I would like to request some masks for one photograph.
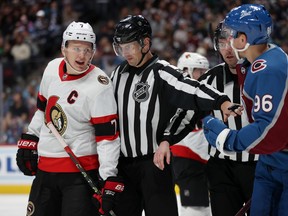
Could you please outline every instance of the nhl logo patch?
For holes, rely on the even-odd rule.
[[[35,207],[33,202],[29,201],[27,207],[27,216],[32,216],[35,210]]]
[[[98,80],[101,84],[105,85],[108,85],[109,81],[107,77],[102,75],[100,75],[98,76]]]
[[[135,84],[135,88],[133,92],[133,99],[138,102],[142,102],[146,101],[149,97],[149,91],[148,91],[150,86],[149,86],[147,82],[143,83],[144,82],[137,82],[139,83]]]

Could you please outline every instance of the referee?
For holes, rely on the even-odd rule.
[[[157,216],[161,215],[170,216],[176,216],[178,215],[176,198],[170,165],[170,156],[169,145],[159,145],[163,137],[164,131],[170,119],[174,114],[178,107],[185,109],[223,109],[228,116],[231,112],[227,109],[232,104],[227,96],[214,89],[210,85],[200,84],[198,81],[183,77],[174,66],[163,60],[159,60],[158,56],[150,51],[152,31],[149,22],[141,15],[129,16],[120,21],[116,26],[114,37],[113,47],[116,54],[123,57],[126,60],[114,70],[111,78],[113,82],[118,109],[121,144],[121,155],[118,166],[119,174],[124,177],[125,187],[115,211],[116,216],[125,216],[130,215],[137,216],[141,216],[144,209],[146,216]],[[158,169],[154,164],[158,164]],[[164,167],[164,158],[166,158]]]
[[[210,145],[207,147],[210,157],[206,168],[210,194],[212,214],[214,216],[228,216],[235,215],[250,198],[252,194],[253,188],[254,175],[257,161],[259,156],[254,154],[250,154],[245,151],[237,153],[236,152],[230,156],[225,156],[215,148]],[[221,21],[214,32],[214,42],[215,50],[218,51],[224,62],[212,68],[199,78],[199,81],[206,83],[220,91],[226,93],[233,103],[240,104],[241,102],[241,86],[242,86],[246,70],[245,68],[249,66],[245,60],[243,64],[237,66],[237,59],[229,43],[227,42],[226,35],[220,35],[222,25]],[[189,116],[184,113],[176,113],[174,120],[167,129],[166,136],[170,137],[168,140],[172,143],[176,143],[179,139],[174,137],[177,137],[181,134],[185,133],[181,127],[186,124],[186,133],[188,126],[195,125],[195,114],[190,121],[190,125],[186,123]],[[238,130],[249,123],[245,111],[241,116],[237,116],[233,118],[229,118],[226,123],[229,128]],[[219,119],[224,120],[224,114],[219,110],[213,110],[213,115]],[[238,77],[237,75],[236,66],[238,71]],[[181,124],[178,122],[182,119]]]

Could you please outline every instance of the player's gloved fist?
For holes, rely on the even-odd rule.
[[[216,141],[218,136],[227,126],[222,122],[218,119],[210,115],[209,115],[202,119],[203,124],[204,134],[206,138],[210,145],[216,147]]]
[[[93,197],[98,200],[99,204],[100,204],[99,213],[105,215],[111,215],[110,213],[111,209],[112,211],[116,205],[119,198],[120,193],[123,192],[124,188],[124,184],[122,178],[118,177],[108,177],[104,184],[104,186],[102,189],[102,197],[96,194],[95,193]]]
[[[104,215],[104,212],[102,208],[102,195],[100,194],[96,194],[96,192],[93,196],[92,201],[94,205],[95,205],[98,210],[100,214],[100,215]]]
[[[31,176],[35,175],[37,171],[38,161],[37,145],[39,140],[39,138],[33,135],[29,134],[23,134],[22,133],[21,138],[17,143],[18,147],[17,155],[16,153],[16,159],[17,165],[22,172],[26,175]]]

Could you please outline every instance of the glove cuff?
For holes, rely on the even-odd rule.
[[[37,150],[37,147],[39,139],[37,136],[29,134],[23,134],[22,133],[21,138],[17,143],[18,148],[34,150]]]
[[[216,143],[216,148],[223,154],[228,156],[232,156],[236,153],[230,151],[226,151],[225,148],[225,144],[228,136],[230,132],[230,129],[227,128],[225,129],[217,136]]]
[[[106,181],[105,180],[104,190],[109,190],[117,192],[123,192],[124,188],[124,184],[121,178],[117,177],[108,177]]]

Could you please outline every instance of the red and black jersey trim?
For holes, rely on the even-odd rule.
[[[39,93],[38,92],[37,101],[37,108],[42,111],[45,112],[46,107],[47,103],[47,99],[42,95]]]
[[[104,140],[114,140],[119,136],[118,121],[118,115],[116,114],[107,116],[92,118],[91,121],[95,130],[96,142],[98,142]]]

